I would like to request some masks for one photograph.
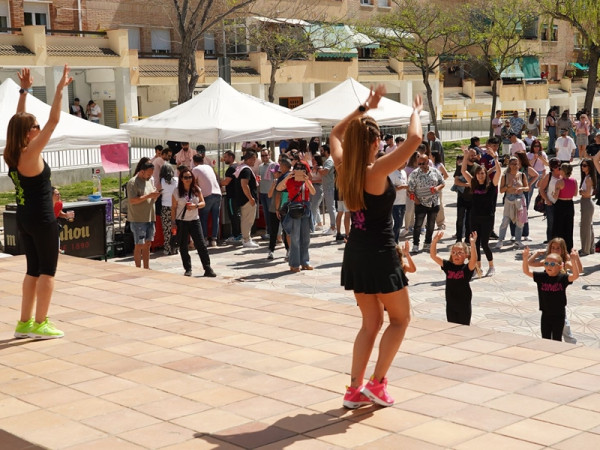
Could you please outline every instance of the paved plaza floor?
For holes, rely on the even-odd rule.
[[[540,339],[535,284],[522,274],[519,256],[513,249],[496,252],[497,276],[473,281],[473,327],[448,324],[444,317],[443,274],[424,253],[414,257],[419,271],[409,277],[413,316],[405,341],[389,373],[390,392],[397,402],[392,408],[365,407],[355,411],[343,410],[341,403],[351,361],[352,344],[361,319],[351,295],[337,286],[343,246],[324,236],[314,238],[310,249],[314,271],[292,274],[283,260],[284,250],[278,247],[275,261],[267,261],[266,244],[252,251],[230,246],[209,249],[217,279],[202,278],[199,259],[194,255],[195,277],[184,277],[178,256],[153,256],[150,271],[135,268],[129,258],[103,262],[60,256],[51,317],[66,334],[63,339],[39,342],[11,338],[18,315],[25,257],[0,258],[0,449],[235,449],[239,448],[286,449],[398,448],[407,449],[600,449],[600,360],[597,297],[600,281],[597,269],[599,254],[584,258],[585,275],[568,289],[571,323],[579,343],[575,345]],[[533,244],[543,241],[544,221],[532,217]],[[447,207],[450,243],[453,208]]]

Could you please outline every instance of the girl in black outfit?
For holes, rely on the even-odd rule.
[[[490,150],[496,169],[494,172],[494,178],[490,180],[485,166],[478,166],[475,170],[475,175],[473,176],[469,173],[466,162],[467,160],[467,154],[463,159],[462,169],[461,172],[467,183],[471,184],[471,189],[473,196],[471,214],[471,227],[473,231],[477,233],[477,239],[475,245],[477,253],[477,262],[478,272],[481,273],[481,248],[483,248],[489,266],[486,276],[493,276],[495,273],[492,250],[489,245],[489,240],[491,232],[493,231],[497,196],[497,188],[501,175],[500,166],[497,153]]]
[[[178,236],[179,248],[181,258],[185,271],[185,276],[192,276],[192,267],[188,247],[189,237],[191,236],[200,258],[205,271],[204,277],[215,277],[216,275],[212,269],[201,226],[198,211],[205,206],[204,199],[200,190],[196,183],[195,178],[191,170],[184,166],[179,175],[178,186],[173,194],[171,211],[172,233]]]
[[[375,91],[371,91],[365,103],[358,108],[334,127],[330,136],[330,147],[337,174],[337,187],[347,207],[352,213],[352,227],[345,249],[340,283],[347,289],[353,290],[362,315],[362,325],[354,344],[350,385],[347,389],[343,403],[346,408],[356,408],[374,402],[383,406],[391,406],[395,400],[387,393],[387,372],[403,340],[410,318],[410,306],[407,284],[395,246],[391,214],[396,190],[387,176],[410,158],[421,142],[422,132],[419,114],[422,109],[422,99],[417,95],[406,141],[392,152],[376,159],[380,140],[380,130],[374,119],[363,114],[369,109],[376,108],[385,91],[384,86],[378,86]],[[363,386],[366,369],[378,333],[383,323],[384,308],[388,313],[390,323],[380,340],[379,351],[373,375],[368,383]]]
[[[437,244],[443,236],[443,231],[439,231],[433,238],[430,250],[430,258],[439,265],[446,275],[445,297],[446,299],[446,313],[448,322],[466,325],[470,325],[472,313],[472,308],[471,304],[472,296],[472,291],[470,285],[470,281],[476,267],[476,256],[475,243],[478,236],[476,232],[471,233],[470,238],[470,248],[463,242],[458,242],[453,245],[451,249],[451,256],[449,260],[444,260],[437,255]],[[467,256],[469,261],[466,263]]]
[[[73,81],[69,74],[69,68],[65,64],[62,76],[57,86],[55,95],[47,122],[42,129],[34,116],[25,112],[26,98],[34,82],[29,69],[23,69],[18,75],[21,86],[17,112],[11,119],[8,126],[4,158],[9,170],[9,175],[15,185],[17,206],[17,224],[27,260],[27,270],[22,287],[21,316],[14,333],[16,338],[50,339],[63,337],[64,333],[48,320],[47,315],[54,287],[54,280],[58,257],[58,227],[53,208],[53,192],[50,180],[51,171],[41,154],[59,121],[63,89]],[[35,306],[35,316],[32,315]]]

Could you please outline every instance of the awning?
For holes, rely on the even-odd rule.
[[[526,56],[522,58],[522,70],[524,74],[524,79],[541,79],[541,74],[539,62],[539,58],[536,56]]]
[[[585,71],[589,70],[589,66],[587,65],[583,65],[579,63],[575,62],[571,62],[570,64],[574,67],[580,70]]]
[[[347,25],[314,24],[304,27],[311,40],[316,50],[316,56],[323,58],[356,58],[358,54],[357,48],[378,48],[379,44],[364,34]]]
[[[516,60],[503,71],[500,76],[502,78],[512,78],[521,79],[526,78],[521,68],[518,60]],[[500,68],[497,64],[496,67],[498,71]]]

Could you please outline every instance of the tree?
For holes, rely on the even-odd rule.
[[[459,33],[463,26],[460,22],[456,20],[454,12],[441,2],[423,2],[412,0],[393,0],[397,7],[391,12],[379,15],[361,27],[361,31],[378,41],[389,55],[411,62],[420,69],[425,87],[430,116],[434,126],[435,133],[439,135],[436,113],[436,102],[433,98],[433,92],[430,81],[430,76],[439,68],[442,56],[450,54],[458,54],[471,43],[461,38]]]
[[[350,36],[340,31],[346,28],[331,25],[326,23],[327,15],[326,9],[319,6],[319,2],[309,1],[305,2],[294,2],[288,5],[283,2],[278,2],[276,6],[272,6],[269,11],[257,12],[255,19],[248,28],[248,40],[250,44],[266,54],[269,63],[271,67],[268,94],[268,102],[274,102],[277,71],[281,69],[287,62],[296,59],[306,59],[322,48],[342,47],[351,47]]]
[[[500,2],[491,2],[484,0],[479,0],[470,4],[465,5],[460,20],[464,25],[464,31],[467,40],[473,43],[471,58],[486,68],[490,75],[492,87],[492,104],[490,118],[490,136],[492,136],[492,128],[491,123],[495,115],[498,92],[498,82],[501,78],[501,74],[523,57],[532,55],[532,51],[524,43],[525,36],[524,31],[534,19],[534,12],[530,4],[522,0],[504,0]]]
[[[178,103],[183,103],[191,98],[199,76],[197,69],[195,55],[199,42],[205,33],[224,19],[233,15],[252,4],[256,0],[173,0],[173,6],[175,10],[175,28],[180,38],[181,50],[178,65]]]
[[[600,2],[597,0],[541,0],[540,3],[545,13],[556,19],[565,21],[572,25],[580,34],[583,40],[587,45],[587,55],[589,58],[589,74],[587,89],[584,104],[584,108],[591,112],[598,80],[598,67],[600,59]]]

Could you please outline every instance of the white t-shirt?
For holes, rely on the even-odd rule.
[[[572,155],[576,148],[577,148],[573,139],[569,136],[564,137],[560,136],[556,141],[555,146],[557,153],[556,155],[559,160],[564,161],[570,161]]]
[[[510,154],[511,156],[520,151],[525,152],[526,150],[526,146],[524,142],[520,139],[517,138],[515,143],[511,143],[510,150]]]
[[[501,135],[501,131],[503,124],[503,119],[501,118],[494,118],[492,121],[492,125],[494,134],[495,136],[499,136]]]
[[[172,198],[173,192],[177,189],[178,183],[178,177],[173,177],[170,184],[166,182],[164,178],[160,179],[161,186],[163,190],[161,195],[162,201],[162,206],[167,207],[172,207]]]
[[[396,170],[389,175],[391,181],[394,186],[407,186],[408,182],[408,178],[405,170]],[[407,198],[407,189],[403,189],[399,190],[396,190],[396,198],[393,205],[405,205]]]

